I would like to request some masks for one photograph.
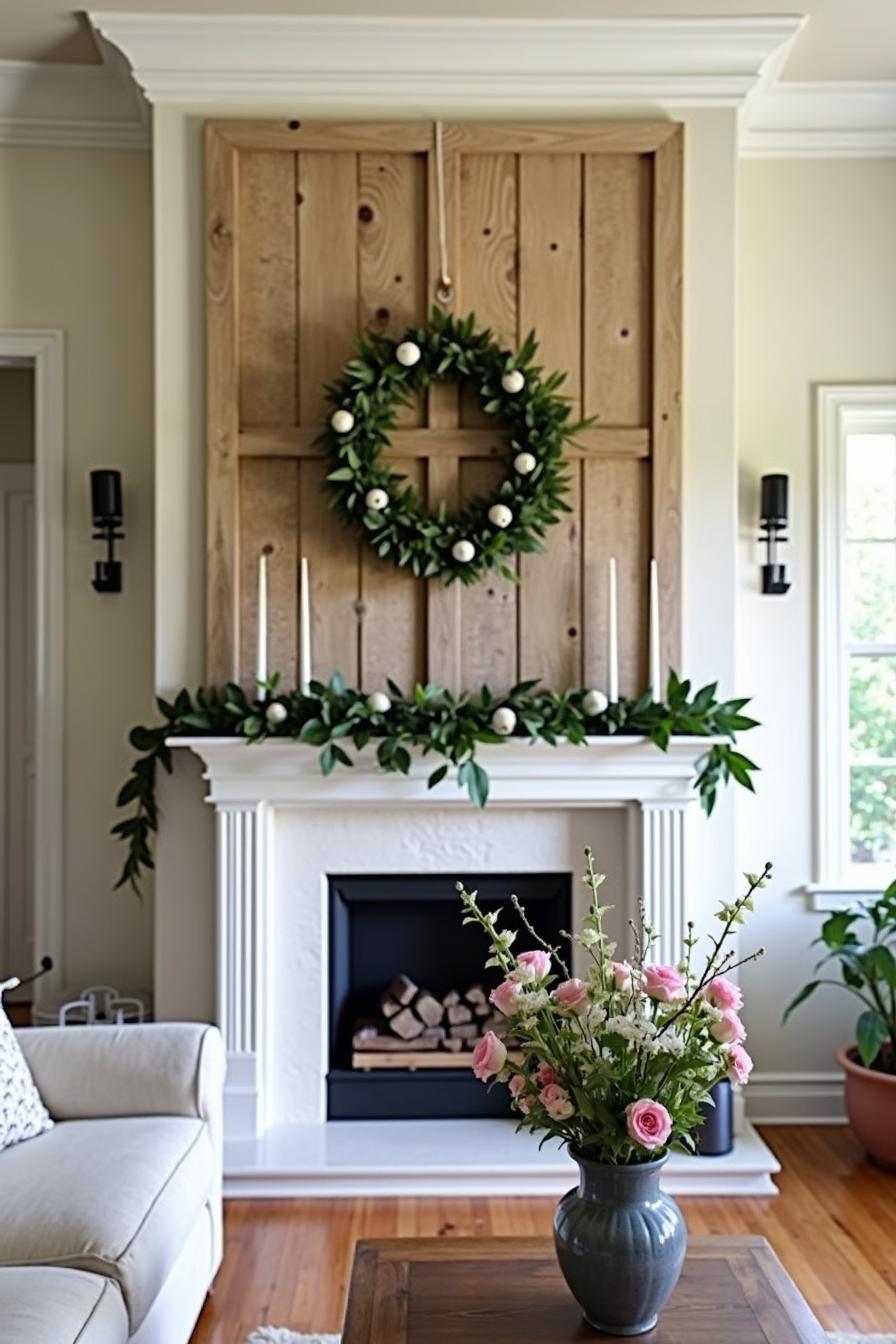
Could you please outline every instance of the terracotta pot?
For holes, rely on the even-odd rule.
[[[845,1097],[847,1114],[853,1130],[873,1161],[890,1170],[896,1170],[896,1075],[883,1073],[864,1067],[858,1059],[855,1045],[845,1045],[836,1050],[836,1059],[845,1071]]]

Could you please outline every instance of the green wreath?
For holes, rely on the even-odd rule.
[[[346,364],[339,380],[325,389],[333,411],[317,443],[324,451],[328,466],[327,485],[335,512],[381,557],[420,576],[472,584],[493,568],[509,580],[518,577],[505,558],[517,553],[542,551],[544,534],[570,506],[565,501],[570,485],[563,458],[564,444],[593,421],[570,424],[570,403],[556,392],[566,375],[558,372],[543,378],[533,361],[538,346],[531,333],[516,355],[500,347],[489,331],[477,331],[472,313],[461,321],[434,308],[428,327],[409,329],[398,342],[375,334],[358,341],[358,355]],[[427,509],[416,490],[382,460],[398,411],[439,379],[474,387],[484,412],[494,418],[504,442],[505,475],[489,497],[473,496],[453,513],[442,502],[434,512]]]

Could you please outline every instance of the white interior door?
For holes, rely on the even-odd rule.
[[[9,974],[28,974],[34,960],[34,807],[35,773],[34,724],[36,630],[35,625],[35,514],[33,466],[0,464],[0,979]]]

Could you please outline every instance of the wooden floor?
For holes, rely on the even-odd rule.
[[[339,1331],[354,1245],[360,1237],[549,1235],[554,1201],[543,1199],[385,1199],[298,1201],[230,1201],[226,1206],[226,1254],[213,1297],[208,1301],[193,1337],[193,1344],[242,1344],[249,1332],[263,1322],[303,1331]],[[768,1238],[826,1329],[847,1332],[896,1332],[896,1174],[883,1173],[867,1163],[847,1128],[781,1127],[762,1131],[783,1165],[777,1199],[682,1199],[691,1233],[760,1234]]]

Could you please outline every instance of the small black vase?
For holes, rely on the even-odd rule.
[[[638,1165],[624,1166],[594,1162],[570,1151],[580,1170],[580,1185],[566,1193],[558,1205],[554,1220],[554,1240],[560,1268],[589,1325],[610,1335],[637,1335],[652,1330],[682,1271],[687,1239],[685,1222],[677,1203],[659,1189],[660,1172],[667,1158]]]
[[[699,1155],[706,1157],[716,1157],[728,1155],[732,1151],[734,1142],[733,1117],[733,1098],[732,1085],[728,1079],[722,1079],[709,1091],[714,1104],[701,1107],[702,1123],[695,1133],[696,1148]]]

